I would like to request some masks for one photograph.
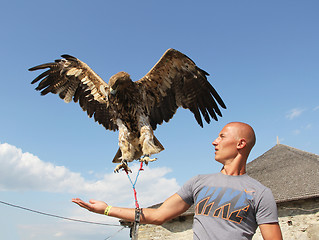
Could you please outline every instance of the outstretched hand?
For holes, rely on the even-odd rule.
[[[81,207],[86,209],[92,212],[98,213],[100,214],[104,214],[104,212],[107,206],[109,205],[102,201],[92,200],[94,199],[90,200],[89,199],[89,203],[87,203],[82,200],[78,198],[73,198],[72,201]]]

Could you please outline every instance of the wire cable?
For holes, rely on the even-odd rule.
[[[39,211],[38,211],[24,207],[12,204],[7,202],[1,201],[0,202],[1,203],[5,205],[17,208],[28,211],[39,214],[52,217],[63,219],[65,220],[79,222],[83,223],[99,225],[112,226],[121,227],[121,225],[117,224],[104,223],[88,221],[71,218],[69,218],[52,214],[46,213]]]
[[[111,239],[112,238],[121,231],[125,228],[124,226],[112,235],[104,239],[105,240]]]

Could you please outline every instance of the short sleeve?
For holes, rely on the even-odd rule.
[[[193,193],[194,181],[195,183],[198,176],[196,176],[187,181],[177,192],[177,193],[186,203],[190,205],[194,204],[194,198]]]
[[[269,188],[265,188],[265,189],[262,193],[260,199],[258,203],[256,215],[256,220],[258,225],[270,223],[274,223],[278,222],[278,215],[276,203],[272,193],[270,189]]]

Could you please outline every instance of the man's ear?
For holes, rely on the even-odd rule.
[[[247,142],[245,138],[243,138],[239,140],[237,145],[237,149],[239,150],[244,148],[247,144]]]

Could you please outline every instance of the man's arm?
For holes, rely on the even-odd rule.
[[[191,206],[185,202],[178,194],[174,194],[166,200],[164,202],[159,208],[155,209],[147,208],[142,210],[141,219],[140,217],[140,222],[144,224],[153,224],[160,225],[169,220],[181,214],[187,210]],[[90,200],[88,204],[80,199],[76,198],[71,201],[88,210],[96,213],[103,214],[105,210],[108,205],[102,201]],[[135,208],[130,208],[112,207],[110,210],[108,215],[114,217],[126,220],[131,222],[135,221]]]
[[[271,223],[267,224],[263,224],[259,225],[260,230],[263,238],[265,240],[283,240],[282,235],[280,227],[278,223]]]

